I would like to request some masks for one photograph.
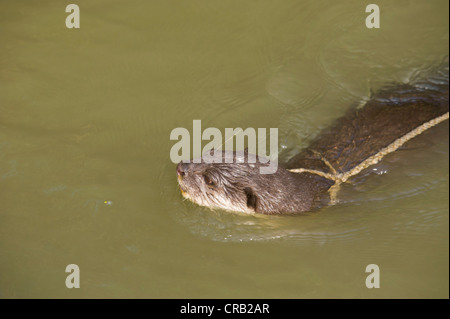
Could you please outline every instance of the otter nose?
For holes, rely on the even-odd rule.
[[[179,164],[178,162],[177,168],[176,168],[178,176],[183,177],[186,175],[188,167],[188,164],[181,162]]]

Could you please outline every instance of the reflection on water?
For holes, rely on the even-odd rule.
[[[0,2],[0,28],[3,32],[0,54],[0,223],[0,297],[112,297],[191,298],[448,297],[448,122],[430,132],[341,188],[340,203],[298,217],[252,216],[205,209],[182,200],[176,181],[175,165],[169,161],[170,133],[176,126],[191,129],[193,119],[202,119],[202,127],[279,127],[280,159],[285,162],[349,107],[367,100],[370,92],[391,81],[405,82],[440,63],[448,54],[448,1],[400,1],[381,4],[381,29],[369,30],[364,26],[365,8],[361,1],[295,1],[246,3],[239,1],[175,1],[153,2],[135,0],[131,3],[80,0],[81,29],[66,30],[64,5],[51,1]],[[365,266],[372,262],[381,266],[383,288],[373,292],[364,287]],[[73,263],[80,265],[82,289],[74,291],[64,287],[66,265]]]

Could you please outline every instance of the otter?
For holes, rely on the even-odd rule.
[[[260,174],[260,166],[267,165],[267,159],[263,160],[257,156],[244,151],[223,151],[217,156],[233,156],[233,163],[208,163],[202,160],[198,163],[180,162],[176,168],[179,186],[184,197],[202,206],[246,213],[275,214],[287,214],[307,212],[316,207],[323,194],[329,194],[329,202],[334,203],[339,186],[363,170],[379,161],[386,155],[394,151],[422,132],[448,119],[449,115],[449,90],[447,73],[444,82],[430,82],[426,85],[412,84],[401,84],[389,85],[376,92],[362,108],[352,108],[331,126],[325,129],[311,142],[309,146],[293,157],[273,174]]]

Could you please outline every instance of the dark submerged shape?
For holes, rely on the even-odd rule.
[[[253,164],[246,163],[218,163],[210,164],[203,162],[197,164],[180,162],[177,167],[178,179],[183,196],[200,205],[236,211],[267,214],[297,213],[312,210],[317,199],[333,185],[336,181],[311,173],[293,173],[286,169],[304,168],[328,173],[332,173],[327,161],[337,173],[346,173],[399,138],[421,125],[442,115],[449,111],[448,72],[443,82],[430,82],[425,86],[404,84],[385,87],[379,91],[360,109],[351,109],[333,125],[325,130],[304,150],[289,160],[285,168],[279,168],[275,174],[260,174],[259,167],[264,164],[257,161]],[[243,152],[234,152],[234,159],[251,156],[256,156]]]

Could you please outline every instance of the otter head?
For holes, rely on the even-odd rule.
[[[267,160],[244,151],[233,152],[229,151],[219,151],[212,163],[211,157],[203,157],[194,161],[183,161],[178,164],[176,169],[181,192],[184,197],[202,206],[249,213],[273,214],[287,212],[303,211],[310,207],[311,195],[299,193],[299,184],[298,175],[279,167],[274,174],[261,174],[260,168],[269,165]]]
[[[259,167],[262,165],[256,156],[244,151],[239,152],[221,151],[211,160],[207,160],[204,156],[200,160],[189,162],[182,161],[177,166],[178,182],[183,196],[200,205],[215,208],[245,212],[255,212],[257,205],[257,197],[253,190],[249,186],[259,173]],[[229,162],[232,157],[232,163],[225,163]],[[210,154],[214,156],[213,150]],[[225,159],[229,156],[228,160]]]

